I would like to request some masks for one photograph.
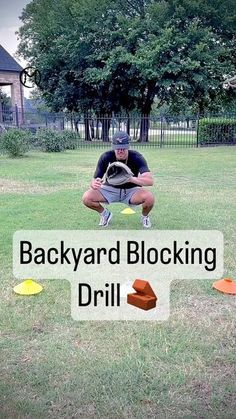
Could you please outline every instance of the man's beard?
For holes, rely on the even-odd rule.
[[[116,160],[126,163],[128,158],[128,152],[127,155],[123,157],[124,156],[120,157],[118,157],[120,156],[116,157]]]

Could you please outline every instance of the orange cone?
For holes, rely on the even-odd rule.
[[[236,295],[236,282],[234,281],[230,278],[225,278],[221,280],[219,280],[213,283],[212,287],[219,291],[224,293],[227,294]]]

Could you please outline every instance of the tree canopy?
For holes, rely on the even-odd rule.
[[[91,109],[97,114],[109,115],[113,112],[130,112],[135,110],[144,115],[149,115],[156,96],[160,105],[170,104],[174,107],[184,103],[199,112],[212,109],[215,102],[229,99],[231,94],[223,88],[223,79],[235,74],[236,51],[235,42],[236,13],[234,0],[146,0],[34,0],[24,8],[21,18],[23,24],[19,31],[20,43],[18,53],[42,72],[41,90],[46,101],[55,111],[64,110],[86,112]],[[144,126],[143,133],[144,142],[146,137]]]

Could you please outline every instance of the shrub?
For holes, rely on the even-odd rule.
[[[204,118],[199,121],[198,140],[200,145],[228,144],[236,144],[236,119],[232,118],[221,118],[218,117],[214,118]]]
[[[78,148],[78,144],[80,137],[81,136],[77,133],[70,131],[62,131],[61,134],[63,138],[64,148],[67,150],[73,150]]]
[[[35,143],[36,146],[40,146],[44,151],[49,152],[60,152],[66,150],[75,150],[78,146],[79,134],[69,131],[58,131],[51,129],[47,128],[37,129]]]
[[[37,139],[35,131],[30,128],[32,127],[27,128],[23,126],[20,127],[22,128],[20,128],[22,132],[27,133],[27,137],[26,142],[27,140],[27,146],[28,150],[33,150],[38,148],[39,147],[38,143],[38,139]]]
[[[28,141],[29,133],[20,129],[16,128],[14,128],[2,133],[0,139],[1,149],[9,155],[9,156],[14,158],[22,156],[28,151]]]
[[[64,145],[63,138],[60,132],[50,129],[45,128],[37,130],[36,137],[37,137],[38,143],[43,150],[43,151],[50,152],[60,152],[64,150],[65,149]]]

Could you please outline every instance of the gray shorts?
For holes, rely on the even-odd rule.
[[[106,185],[102,185],[99,191],[103,196],[109,204],[116,202],[119,202],[124,203],[130,206],[135,206],[137,205],[130,204],[130,200],[134,193],[142,188],[138,187],[133,187],[128,189],[116,188],[112,187],[114,186]]]

